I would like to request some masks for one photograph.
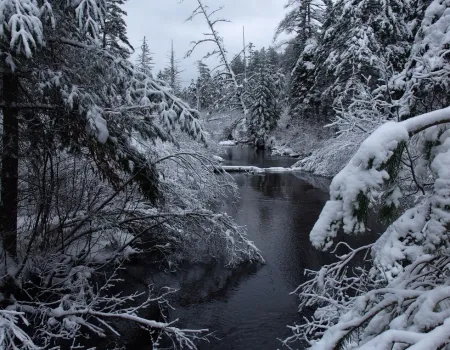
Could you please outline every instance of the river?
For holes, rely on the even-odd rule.
[[[330,261],[330,256],[313,249],[309,241],[309,233],[329,195],[324,190],[328,180],[319,179],[317,188],[293,173],[248,176],[244,174],[233,175],[239,188],[240,201],[228,205],[227,212],[234,217],[237,223],[247,227],[249,237],[262,252],[267,264],[258,267],[246,268],[233,272],[216,267],[207,269],[203,267],[191,268],[181,273],[180,290],[180,299],[173,304],[177,309],[171,312],[171,319],[180,318],[179,326],[191,328],[210,328],[218,339],[212,338],[209,343],[199,343],[199,349],[233,349],[237,350],[276,349],[280,347],[279,339],[289,336],[290,332],[287,326],[299,320],[296,297],[290,294],[305,278],[303,274],[305,268],[318,269],[322,264]],[[252,165],[260,167],[287,167],[293,164],[296,160],[285,157],[272,156],[266,152],[247,147],[227,147],[224,157],[227,165]]]
[[[328,198],[329,180],[300,173],[272,173],[261,175],[251,175],[236,172],[233,176],[238,186],[240,197],[238,201],[230,200],[225,209],[239,225],[246,226],[250,238],[262,252],[267,264],[246,266],[236,269],[228,269],[219,264],[211,264],[183,266],[175,273],[156,272],[142,263],[126,267],[127,281],[122,287],[124,294],[147,291],[147,285],[169,286],[178,290],[170,300],[174,309],[167,310],[169,320],[179,320],[176,324],[180,328],[207,329],[214,332],[207,342],[198,343],[199,350],[257,350],[282,349],[280,340],[292,335],[287,326],[300,321],[302,316],[298,312],[296,295],[289,295],[300,284],[305,281],[304,269],[318,270],[323,265],[333,262],[332,255],[315,250],[310,243],[308,235]],[[286,157],[272,156],[267,152],[243,146],[226,147],[224,156],[227,165],[251,165],[259,167],[288,167],[296,161]],[[122,336],[132,350],[149,350],[153,347],[147,333],[127,323],[120,326]],[[353,237],[345,236],[341,238],[352,246],[361,246],[373,241],[380,227],[373,216],[367,225],[373,229],[372,234]],[[148,310],[148,317],[155,317],[156,310]],[[301,350],[302,345],[298,343],[297,348]]]
[[[169,320],[180,319],[176,324],[180,328],[207,329],[214,332],[207,342],[200,342],[197,347],[201,350],[251,350],[282,349],[280,340],[292,335],[287,326],[300,321],[302,316],[298,312],[296,295],[289,295],[300,284],[305,281],[304,269],[318,270],[324,264],[330,263],[335,259],[329,254],[315,250],[310,243],[308,235],[328,198],[329,180],[299,173],[272,173],[261,175],[250,175],[239,173],[233,175],[239,189],[240,198],[237,202],[230,200],[225,209],[239,225],[247,226],[248,236],[262,252],[267,264],[244,266],[238,269],[227,269],[219,264],[184,266],[175,273],[154,273],[143,264],[127,268],[129,275],[137,277],[128,284],[123,293],[146,290],[146,284],[172,287],[178,290],[170,300],[174,309],[168,309]],[[288,167],[296,161],[286,157],[272,156],[267,152],[243,146],[226,147],[224,156],[227,165],[251,165],[261,167]],[[149,338],[132,327],[126,326],[126,337],[132,350],[147,350],[152,349]],[[354,237],[341,237],[352,246],[361,246],[373,241],[379,227],[372,217],[367,226],[375,228],[372,234]],[[300,343],[297,348],[302,350]],[[138,282],[145,280],[145,284]]]

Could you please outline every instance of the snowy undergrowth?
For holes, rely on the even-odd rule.
[[[275,154],[288,156],[299,157],[300,159],[294,166],[308,172],[321,176],[330,177],[335,175],[341,170],[357,149],[362,140],[361,137],[348,138],[342,139],[334,137],[332,130],[321,126],[311,125],[305,121],[293,121],[287,113],[284,113],[279,123],[277,129],[270,135],[273,141],[272,152]]]
[[[400,122],[388,122],[380,127],[362,143],[359,149],[341,172],[334,178],[330,187],[330,198],[311,232],[310,238],[313,245],[326,251],[334,245],[338,230],[342,228],[345,234],[363,234],[366,230],[365,222],[370,208],[378,207],[379,217],[390,218],[390,225],[375,243],[354,250],[343,242],[338,242],[335,248],[345,245],[347,252],[339,256],[337,262],[323,267],[320,271],[306,271],[311,278],[296,290],[300,298],[300,310],[311,306],[315,311],[313,316],[291,327],[294,334],[283,342],[290,347],[297,341],[306,340],[312,350],[341,349],[446,349],[450,341],[448,336],[450,284],[448,230],[450,222],[449,206],[450,162],[450,134],[449,130],[450,108],[445,108]],[[402,204],[404,198],[414,198],[406,211]],[[354,264],[357,256],[365,256],[366,264]]]
[[[233,110],[228,111],[226,110],[224,111],[208,112],[205,118],[203,123],[205,130],[209,132],[215,140],[222,140],[225,136],[226,130],[229,130],[235,122],[242,120],[243,115],[241,111]]]
[[[310,155],[298,161],[294,166],[306,171],[320,176],[331,177],[335,176],[345,165],[354,154],[358,148],[364,137],[357,136],[352,141],[347,138],[332,138],[319,144],[317,149],[314,149]]]
[[[206,262],[212,259],[222,262],[227,265],[234,266],[242,262],[255,261],[263,261],[258,249],[248,239],[244,228],[235,224],[232,218],[222,211],[224,201],[238,195],[237,188],[232,177],[225,173],[216,170],[220,168],[220,158],[213,155],[221,152],[216,143],[211,142],[210,147],[206,148],[190,140],[182,135],[178,135],[178,145],[165,142],[157,142],[156,147],[159,159],[165,159],[158,164],[161,175],[161,182],[166,194],[163,208],[166,212],[183,213],[193,213],[190,218],[188,214],[178,222],[174,220],[173,226],[165,225],[171,241],[177,248],[173,257],[175,261]]]

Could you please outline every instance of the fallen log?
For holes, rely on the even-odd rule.
[[[301,170],[298,168],[293,168],[275,167],[263,168],[252,166],[221,166],[220,168],[225,171],[229,173],[236,172],[257,173],[285,173],[299,171]]]

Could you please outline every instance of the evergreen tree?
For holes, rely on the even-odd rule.
[[[146,37],[144,36],[142,45],[141,46],[141,51],[137,59],[136,64],[137,69],[143,73],[147,75],[151,75],[153,67],[153,59]]]
[[[25,19],[16,23],[21,35],[17,36],[15,31],[2,31],[0,37],[6,58],[1,75],[3,128],[2,139],[0,229],[2,233],[5,250],[14,258],[17,254],[18,176],[19,142],[42,142],[48,150],[64,149],[79,154],[88,154],[98,167],[98,171],[114,186],[119,186],[126,174],[131,174],[135,182],[149,199],[154,199],[158,196],[157,179],[154,167],[131,145],[131,132],[138,132],[143,138],[168,137],[149,115],[160,112],[163,124],[172,124],[178,120],[183,110],[182,128],[201,137],[201,130],[197,120],[198,114],[172,95],[162,90],[149,76],[137,71],[110,46],[104,49],[102,45],[103,34],[100,25],[106,8],[102,0],[90,1],[89,11],[82,10],[87,2],[66,3],[52,8],[50,4],[39,10],[33,0],[11,2],[0,9],[4,21],[13,21],[19,14]],[[142,118],[136,119],[134,113],[138,113]],[[23,71],[31,72],[26,76],[22,75]]]
[[[239,55],[235,57],[235,58],[230,64],[234,72],[237,76],[243,74],[245,70],[245,67],[244,62],[240,55]]]
[[[169,62],[168,66],[164,70],[163,75],[165,80],[171,88],[174,93],[177,94],[180,92],[181,88],[180,75],[181,71],[179,67],[179,61],[177,60],[174,48],[173,41],[171,43],[171,49],[169,55]]]
[[[199,105],[197,97],[198,97],[197,90],[197,84],[196,80],[192,79],[189,85],[189,86],[185,87],[183,90],[181,95],[185,101],[189,103],[189,105],[195,107],[198,111],[199,109]]]
[[[372,89],[380,85],[380,79],[386,80],[386,74],[392,74],[401,70],[408,56],[411,44],[410,32],[406,20],[410,10],[409,3],[401,0],[385,0],[381,1],[365,0],[339,0],[329,12],[330,17],[324,27],[322,36],[317,51],[320,60],[317,64],[316,76],[323,76],[332,77],[325,85],[321,96],[322,100],[337,107],[344,106],[349,104],[355,92],[359,90],[361,85],[368,85]],[[316,84],[316,89],[321,87]]]
[[[266,135],[275,128],[280,117],[281,113],[278,101],[279,92],[273,79],[272,73],[268,65],[263,62],[255,73],[254,83],[251,94],[252,98],[252,102],[248,122],[248,132],[252,140],[257,147],[264,146]]]
[[[126,12],[122,8],[126,0],[106,0],[106,15],[103,30],[103,48],[108,48],[124,58],[128,58],[130,55],[129,49],[133,51],[134,50],[128,39],[126,24],[124,18],[126,16]]]
[[[326,6],[324,1],[320,0],[290,0],[286,6],[291,9],[279,25],[276,32],[275,38],[283,32],[290,34],[295,32],[295,37],[289,44],[284,59],[285,69],[290,77],[288,82],[289,92],[289,104],[291,117],[295,119],[298,118],[309,119],[318,117],[316,112],[311,112],[309,107],[313,104],[307,96],[311,94],[311,89],[314,84],[314,70],[315,52],[317,40],[322,23],[324,19],[324,13]]]
[[[199,76],[196,83],[196,93],[197,105],[200,110],[209,110],[213,108],[215,103],[219,97],[217,91],[216,85],[214,81],[209,68],[207,65],[200,61],[198,64],[198,70]]]
[[[366,1],[337,3],[349,22],[355,21],[348,15],[354,11],[362,11],[370,38],[359,43],[359,49],[346,56],[346,52],[335,52],[337,64],[348,65],[350,58],[354,60],[352,83],[366,71],[381,76],[378,63],[389,62],[395,75],[385,86],[376,90],[383,93],[390,89],[404,94],[396,101],[382,93],[379,98],[382,103],[399,107],[399,119],[389,121],[381,125],[366,138],[348,163],[334,178],[330,186],[330,197],[309,236],[314,247],[324,250],[343,244],[349,250],[335,262],[311,274],[311,279],[298,288],[302,308],[316,307],[314,315],[303,324],[293,327],[294,336],[286,341],[287,345],[294,339],[312,344],[314,349],[337,349],[345,344],[362,349],[439,349],[448,347],[449,304],[442,302],[450,297],[448,266],[450,262],[450,171],[450,100],[448,96],[450,63],[448,52],[450,41],[450,0],[412,1],[415,7],[406,17],[415,36],[410,52],[405,61],[403,55],[408,51],[401,28],[392,37],[387,34],[404,26],[399,8],[412,3],[406,2],[371,1],[369,8]],[[373,244],[356,248],[338,241],[340,234],[364,234],[367,230],[367,220],[373,209],[388,226]],[[353,271],[347,269],[364,251],[368,252],[370,268],[359,268],[357,280]],[[353,39],[345,35],[350,45],[356,45]],[[343,26],[343,17],[339,15],[336,20]],[[360,84],[368,89],[375,83]],[[361,32],[355,31],[355,38],[361,38]],[[363,117],[367,117],[367,111],[363,109]],[[404,69],[396,72],[403,63]],[[330,31],[327,35],[339,35]]]
[[[450,105],[450,99],[448,95],[450,84],[447,72],[450,61],[446,52],[446,46],[450,44],[448,39],[449,31],[445,24],[450,18],[447,1],[416,0],[410,18],[410,25],[415,35],[411,56],[420,59],[410,59],[402,72],[393,77],[389,85],[396,95],[400,92],[402,96],[397,103],[400,107],[399,112],[400,119],[405,119],[418,114],[427,112]]]
[[[317,41],[315,38],[311,38],[306,42],[302,52],[299,56],[295,65],[290,74],[291,78],[290,84],[289,103],[291,118],[296,119],[308,120],[312,122],[321,123],[324,119],[319,108],[321,100],[315,97],[313,93],[313,89],[317,80],[315,75],[316,71],[316,57]]]
[[[166,70],[159,70],[156,77],[157,77],[158,80],[162,82],[167,82],[167,74]]]
[[[255,73],[259,71],[263,64],[265,64],[266,60],[266,53],[264,48],[260,49],[262,50],[253,49],[250,51],[248,67],[248,75],[250,76]]]
[[[272,47],[269,47],[267,51],[266,56],[268,64],[272,66],[272,67],[279,68],[280,64],[280,56],[276,50]]]
[[[304,45],[307,40],[316,35],[323,21],[324,2],[320,0],[289,0],[287,5],[285,7],[291,9],[280,23],[277,28],[275,35],[275,38],[283,32],[289,34],[296,33],[296,40],[300,45]]]
[[[172,335],[175,344],[193,348],[202,331],[179,329],[172,323],[149,320],[139,316],[139,310],[146,309],[152,302],[161,303],[165,294],[154,296],[152,292],[127,295],[116,294],[112,289],[117,287],[116,262],[127,257],[135,242],[151,235],[152,245],[158,245],[165,236],[168,242],[178,242],[187,249],[199,243],[188,232],[206,232],[221,239],[226,264],[240,264],[247,251],[249,259],[262,260],[257,249],[245,239],[245,233],[233,225],[228,216],[198,208],[210,208],[213,196],[203,195],[192,205],[193,188],[209,188],[203,177],[202,186],[165,183],[164,190],[172,187],[173,205],[162,206],[160,163],[171,158],[185,169],[184,178],[201,177],[191,162],[194,158],[205,164],[205,155],[188,156],[168,155],[164,149],[162,158],[152,151],[157,139],[164,141],[173,140],[172,131],[175,127],[199,141],[205,142],[205,135],[198,120],[199,114],[149,75],[148,63],[137,70],[125,57],[127,53],[118,48],[127,41],[125,32],[111,23],[124,24],[120,19],[121,11],[115,12],[116,22],[107,16],[107,0],[47,1],[25,0],[3,0],[0,6],[2,65],[0,76],[1,117],[0,208],[0,349],[35,349],[83,346],[114,333],[117,337],[107,342],[109,347],[122,348],[126,344],[115,329],[118,320],[132,321],[152,333],[159,330],[155,345],[162,339],[163,334]],[[107,248],[108,257],[101,263],[97,260]],[[216,260],[220,248],[214,247],[210,251]],[[212,174],[209,164],[203,168],[203,174]],[[174,195],[181,188],[188,199]],[[206,239],[206,251],[214,243]],[[36,169],[26,168],[30,161]],[[95,278],[94,273],[100,273],[103,277]]]

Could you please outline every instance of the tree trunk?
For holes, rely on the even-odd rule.
[[[18,109],[14,105],[17,101],[19,81],[16,75],[10,72],[9,67],[4,67],[3,82],[3,101],[4,99],[3,116],[2,155],[1,177],[1,190],[0,194],[1,198],[0,209],[0,231],[2,235],[4,248],[12,258],[16,258],[17,254],[17,225],[18,203],[18,154],[19,147],[18,143],[19,135]]]

